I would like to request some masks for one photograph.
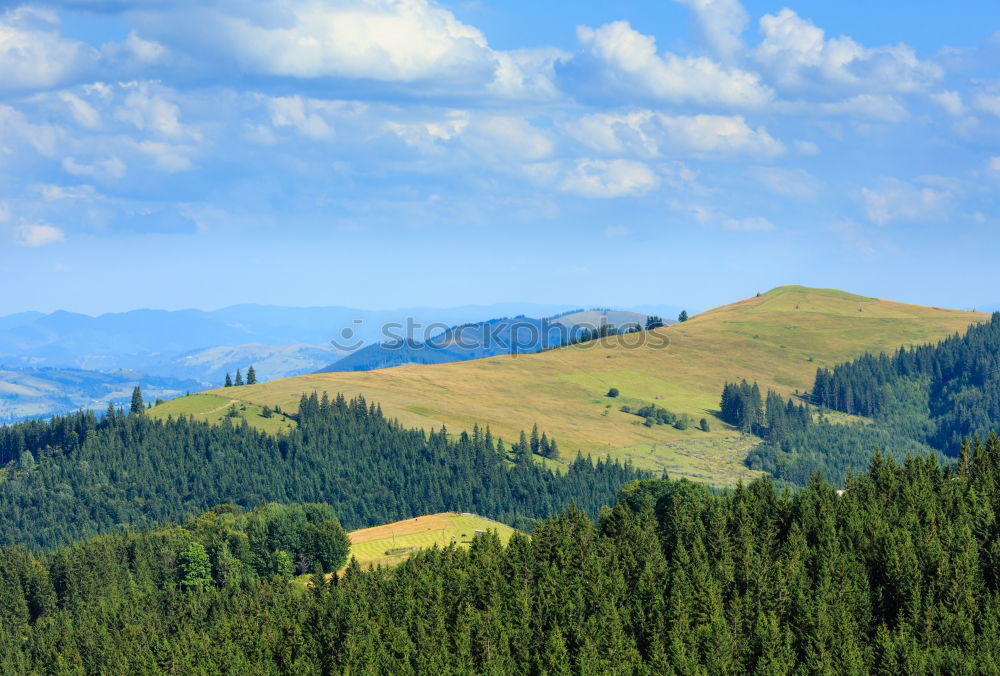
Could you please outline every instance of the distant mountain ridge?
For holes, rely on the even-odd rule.
[[[623,328],[627,327],[644,328],[649,315],[635,312],[604,309],[568,311],[551,317],[537,318],[523,316],[498,318],[485,321],[454,326],[423,341],[410,336],[400,336],[395,340],[369,345],[317,371],[321,373],[366,371],[394,367],[409,364],[442,364],[501,355],[528,354],[568,344],[580,338],[585,330],[597,330],[603,324]],[[664,324],[673,323],[677,320],[664,320]]]
[[[53,414],[83,409],[104,410],[112,401],[117,406],[127,405],[134,387],[139,386],[150,404],[158,398],[170,399],[201,388],[199,381],[149,376],[126,371],[107,373],[76,369],[40,368],[0,369],[0,424],[28,418],[47,417]]]

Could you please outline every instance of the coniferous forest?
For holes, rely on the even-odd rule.
[[[216,505],[230,502],[249,509],[265,502],[327,502],[345,527],[355,529],[441,511],[471,511],[523,529],[573,503],[591,515],[613,500],[624,483],[647,475],[617,463],[576,458],[565,473],[555,473],[537,464],[526,436],[510,445],[477,428],[451,439],[445,430],[428,433],[404,428],[361,399],[328,398],[314,394],[301,399],[297,428],[287,435],[270,436],[244,424],[215,426],[185,418],[157,422],[138,410],[128,415],[112,409],[101,420],[89,412],[0,428],[0,544],[19,544],[34,549],[56,546],[83,537],[133,526],[178,522]]]
[[[852,478],[841,493],[817,476],[798,492],[777,491],[768,479],[717,496],[687,481],[645,480],[628,484],[615,508],[603,510],[596,521],[574,506],[540,524],[529,537],[516,534],[505,548],[493,534],[476,538],[469,550],[453,547],[423,551],[396,568],[363,571],[350,563],[341,575],[323,575],[338,559],[339,526],[319,506],[261,507],[248,514],[223,506],[175,528],[104,535],[36,555],[15,547],[0,551],[0,668],[3,672],[176,673],[523,673],[527,674],[868,673],[997,673],[1000,664],[1000,442],[995,435],[974,447],[962,462],[942,466],[935,457],[912,458],[900,464],[877,453],[864,475]],[[288,559],[301,557],[314,573],[291,583]]]
[[[748,456],[747,465],[795,485],[804,485],[816,471],[841,485],[851,471],[862,471],[876,449],[901,461],[910,454],[957,458],[964,440],[985,436],[1000,426],[1000,313],[995,313],[990,321],[970,327],[964,335],[957,334],[937,344],[901,348],[893,355],[867,355],[830,369],[818,369],[811,394],[802,396],[802,403],[787,401],[772,391],[764,398],[756,384],[726,383],[720,405],[722,420],[765,439]],[[829,411],[866,417],[848,422],[829,420]]]

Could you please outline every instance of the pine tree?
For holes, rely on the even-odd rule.
[[[133,390],[129,415],[140,415],[145,412],[145,408],[141,392],[140,387],[136,386]]]
[[[682,323],[688,321],[689,317],[687,312],[686,310],[682,310],[678,317],[678,321]]]
[[[240,369],[237,369],[235,379],[234,385],[237,386],[241,386],[244,384]]]
[[[247,374],[246,383],[247,385],[251,385],[256,384],[257,381],[255,371],[253,366],[251,365],[248,370]]]
[[[540,441],[538,427],[536,422],[533,427],[531,434],[530,443],[530,449],[533,454],[538,454],[540,450]]]
[[[227,372],[226,374],[224,387],[232,387],[233,385],[232,380],[229,373]]]

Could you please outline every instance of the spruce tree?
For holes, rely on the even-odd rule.
[[[251,365],[248,370],[247,374],[246,383],[247,385],[251,385],[256,384],[257,381],[255,371],[253,366]]]
[[[145,409],[140,387],[136,386],[133,390],[129,415],[140,415],[144,413]]]
[[[531,452],[534,454],[538,454],[540,450],[540,441],[538,427],[536,422],[533,427],[531,434],[530,443]]]
[[[686,310],[682,310],[678,317],[678,321],[682,323],[688,321],[689,317],[687,312]]]
[[[227,371],[225,378],[225,382],[224,387],[232,387],[233,385],[232,380],[229,373]]]
[[[235,386],[241,386],[244,384],[241,372],[238,368],[236,373],[235,380]]]

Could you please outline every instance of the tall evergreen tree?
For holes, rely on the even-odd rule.
[[[689,317],[687,312],[686,310],[682,310],[678,317],[678,321],[682,323],[688,321]]]
[[[241,386],[244,384],[240,369],[237,369],[235,379],[234,385],[237,386]]]
[[[247,374],[246,383],[247,385],[251,385],[256,384],[257,381],[255,371],[253,365],[251,365],[248,370]]]
[[[145,408],[140,387],[136,385],[133,390],[129,414],[132,415],[140,415],[145,412]]]
[[[233,385],[232,380],[229,373],[227,371],[225,378],[225,382],[224,387],[232,387]]]

